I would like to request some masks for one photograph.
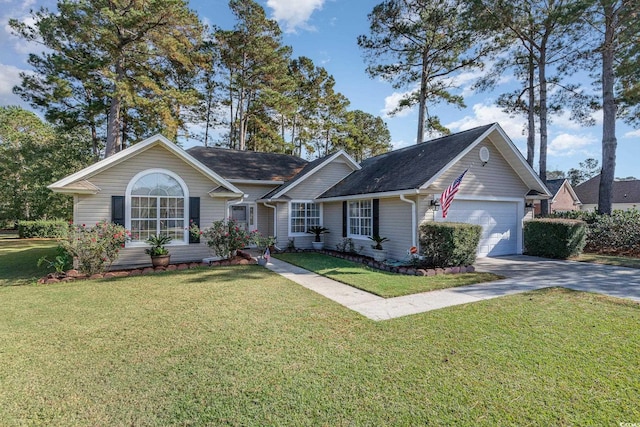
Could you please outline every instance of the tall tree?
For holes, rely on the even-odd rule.
[[[596,36],[594,43],[595,47],[590,53],[597,55],[594,62],[594,55],[587,55],[588,62],[600,67],[599,79],[602,91],[603,129],[602,144],[602,165],[598,204],[598,212],[602,214],[610,214],[612,210],[613,183],[615,176],[617,142],[616,133],[616,119],[620,116],[625,117],[631,123],[637,123],[640,116],[640,59],[639,39],[640,35],[640,3],[632,0],[597,0],[592,3],[591,14],[587,16],[589,27]]]
[[[71,217],[72,205],[70,197],[54,193],[47,188],[48,184],[86,166],[94,160],[87,141],[90,137],[88,133],[70,132],[64,128],[57,130],[50,124],[42,121],[33,113],[17,107],[0,107],[0,220],[12,220],[63,217]]]
[[[30,62],[39,74],[35,79],[23,74],[23,85],[17,91],[34,105],[50,110],[56,116],[71,114],[96,127],[106,122],[105,158],[123,147],[123,138],[127,129],[136,131],[136,139],[146,133],[161,130],[173,139],[184,124],[181,114],[183,107],[198,103],[198,98],[193,88],[178,81],[181,76],[190,73],[205,61],[196,48],[201,41],[203,29],[196,15],[189,10],[184,0],[103,0],[83,1],[59,0],[56,13],[42,9],[33,15],[34,24],[29,25],[13,20],[9,23],[17,33],[29,41],[40,41],[48,50],[40,55],[31,55]]]
[[[263,8],[252,0],[231,0],[228,5],[238,21],[233,30],[219,30],[214,34],[221,53],[220,63],[225,80],[224,84],[227,95],[226,103],[229,109],[230,130],[229,134],[230,146],[242,150],[247,148],[251,119],[260,114],[262,104],[254,105],[262,97],[262,102],[279,103],[282,92],[276,90],[287,84],[283,80],[288,79],[288,64],[291,48],[281,45],[281,31],[276,21],[267,18]]]
[[[570,182],[572,186],[575,186],[590,179],[599,173],[600,169],[599,163],[597,159],[592,158],[588,158],[581,162],[580,162],[578,168],[571,168],[567,173],[567,178]]]
[[[530,0],[476,0],[474,4],[474,11],[480,11],[485,22],[492,17],[495,25],[519,43],[527,59],[527,92],[530,92],[532,84],[532,64],[537,71],[537,108],[539,119],[540,148],[539,155],[539,176],[546,183],[548,132],[549,97],[548,91],[550,66],[555,63],[558,68],[570,58],[575,56],[576,48],[580,35],[578,25],[585,9],[584,5],[571,0],[552,0],[541,2]],[[529,95],[530,102],[528,107],[529,133],[532,128],[533,96]],[[548,200],[541,200],[541,214],[548,214]]]
[[[371,77],[383,79],[392,83],[395,89],[409,89],[408,93],[402,98],[395,112],[418,104],[418,121],[416,143],[422,143],[426,129],[447,133],[436,115],[430,114],[428,106],[441,102],[445,102],[460,107],[464,106],[462,97],[453,93],[454,84],[452,78],[455,74],[479,66],[479,60],[485,52],[481,49],[472,49],[480,34],[469,24],[473,22],[466,13],[465,1],[460,0],[386,0],[374,7],[373,11],[368,15],[370,24],[370,35],[362,35],[358,37],[358,44],[364,52],[368,64],[367,71]]]
[[[360,162],[364,159],[385,153],[392,149],[391,142],[391,135],[385,122],[380,118],[360,110],[354,110],[346,113],[346,130],[344,138],[335,147],[343,149],[357,161]]]

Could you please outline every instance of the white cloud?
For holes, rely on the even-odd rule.
[[[385,105],[381,112],[383,116],[387,118],[391,117],[391,112],[397,108],[400,101],[412,91],[408,91],[406,92],[395,92],[385,98]],[[404,117],[410,115],[416,107],[412,107],[410,108],[406,108],[394,114],[393,117]]]
[[[625,138],[633,138],[640,137],[640,129],[636,129],[638,130],[630,131],[626,132],[623,136]]]
[[[415,144],[413,143],[407,142],[403,140],[399,140],[397,141],[393,141],[391,142],[393,149],[394,150],[395,150],[406,147],[410,145]]]
[[[308,22],[313,12],[322,8],[325,0],[268,0],[266,5],[273,10],[273,16],[276,20],[285,24],[285,32],[291,33],[296,31],[299,28],[309,30],[314,30],[314,27],[309,25]]]
[[[579,130],[584,129],[585,126],[581,125],[578,121],[571,119],[570,112],[564,111],[559,115],[554,115],[550,117],[552,126],[564,129],[573,130]],[[595,111],[589,114],[594,121],[596,126],[600,126],[602,123],[602,113],[598,111]]]
[[[20,72],[26,71],[28,70],[23,70],[11,65],[0,64],[0,94],[4,99],[7,95],[11,95],[13,87],[21,83],[20,75],[19,77]]]
[[[582,135],[565,133],[561,133],[552,139],[548,146],[548,156],[572,156],[578,154],[582,154],[589,155],[590,153],[588,149],[592,144],[597,143],[597,139],[591,135]]]
[[[444,125],[453,131],[461,131],[496,122],[500,125],[512,140],[521,140],[525,138],[523,131],[526,120],[522,118],[514,117],[510,117],[508,113],[503,112],[500,107],[494,105],[480,104],[476,104],[472,107],[474,116],[466,116],[456,121]]]

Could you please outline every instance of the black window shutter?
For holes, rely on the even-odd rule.
[[[118,225],[125,226],[125,196],[112,196],[111,205],[111,222]]]
[[[372,210],[372,231],[374,236],[379,236],[379,199],[373,199]]]
[[[200,197],[189,197],[189,227],[192,224],[200,226]],[[189,237],[189,243],[199,243],[200,241],[199,236],[193,236],[190,232]]]
[[[348,222],[347,213],[348,206],[347,205],[347,201],[343,201],[342,212],[342,235],[343,237],[347,237],[347,225],[348,227],[347,220]]]

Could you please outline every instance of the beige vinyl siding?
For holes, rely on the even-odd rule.
[[[277,241],[277,246],[283,249],[287,247],[288,241],[289,240],[288,233],[288,203],[284,202],[279,202],[275,204],[277,207],[277,235],[276,233]]]
[[[260,202],[257,206],[257,224],[258,230],[262,235],[269,236],[275,236],[273,221],[274,210],[263,205]]]
[[[475,147],[447,171],[428,188],[439,194],[447,188],[466,168],[470,167],[461,184],[458,194],[468,196],[491,197],[514,197],[523,198],[529,189],[503,157],[490,140],[486,139]],[[482,165],[479,156],[481,146],[486,146],[490,153],[490,158],[486,165]]]
[[[352,167],[348,164],[338,160],[334,160],[315,173],[306,177],[297,185],[290,190],[286,192],[286,196],[293,200],[295,199],[308,200],[314,199],[319,196],[334,185],[343,179],[353,171]]]
[[[624,211],[632,209],[640,209],[640,203],[612,203],[612,210],[622,210]],[[592,211],[597,210],[597,204],[584,204],[580,206],[580,210],[587,211]]]
[[[224,218],[225,200],[211,198],[207,192],[219,185],[182,160],[160,146],[155,146],[89,178],[90,182],[101,189],[99,193],[94,195],[77,195],[76,217],[74,221],[79,224],[92,224],[98,221],[111,219],[111,196],[116,195],[124,196],[130,180],[137,174],[145,170],[161,168],[169,170],[179,175],[185,182],[188,188],[190,197],[200,197],[201,209],[201,224],[209,224],[215,220]]]
[[[93,224],[99,220],[111,220],[111,195],[125,196],[127,186],[133,177],[140,172],[150,169],[166,169],[179,175],[188,188],[190,197],[200,197],[200,227],[206,227],[216,220],[224,219],[225,215],[226,200],[209,196],[208,192],[219,184],[160,146],[154,146],[120,163],[89,178],[90,182],[100,188],[100,193],[93,195],[75,195],[74,220],[77,224]],[[209,255],[209,250],[205,243],[188,245],[184,244],[168,247],[172,256],[172,263],[197,261]],[[124,250],[114,268],[120,268],[133,265],[137,266],[150,264],[149,256],[144,253],[144,247],[129,247]]]
[[[342,242],[343,239],[342,234],[342,202],[329,202],[327,203],[323,203],[323,226],[329,229],[330,233],[323,236],[325,244],[324,246],[326,249],[335,250],[338,243]]]
[[[379,236],[386,237],[390,240],[382,244],[387,253],[387,257],[391,259],[403,259],[406,255],[412,244],[412,214],[411,212],[414,206],[397,198],[385,198],[379,200]],[[364,240],[358,239],[357,245],[364,245],[364,254],[372,256],[371,247],[373,242],[368,239]],[[407,199],[416,201],[412,198]]]

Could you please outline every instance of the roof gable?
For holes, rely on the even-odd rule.
[[[239,194],[243,192],[212,170],[190,155],[184,150],[161,135],[157,134],[125,149],[111,156],[97,162],[92,165],[66,177],[48,186],[52,190],[56,192],[69,192],[76,186],[74,183],[87,180],[93,176],[116,165],[121,163],[134,156],[138,155],[151,148],[156,146],[160,146],[184,161],[210,179],[227,188],[234,193]]]
[[[353,173],[320,196],[320,198],[330,198],[369,194],[386,193],[425,189],[478,144],[491,134],[498,144],[497,148],[520,177],[532,189],[550,195],[539,178],[526,162],[518,150],[504,133],[498,124],[494,123],[443,137],[380,155],[363,161],[361,170]]]
[[[309,163],[291,180],[285,183],[262,197],[262,199],[274,199],[282,197],[289,191],[306,180],[308,178],[321,170],[328,165],[340,158],[344,159],[347,164],[354,170],[358,170],[362,167],[354,161],[347,153],[341,150],[337,152],[315,160]]]
[[[552,202],[556,197],[564,186],[577,204],[581,203],[581,201],[577,195],[573,188],[569,182],[566,178],[561,178],[557,179],[546,180],[546,185],[551,193],[552,197]]]

